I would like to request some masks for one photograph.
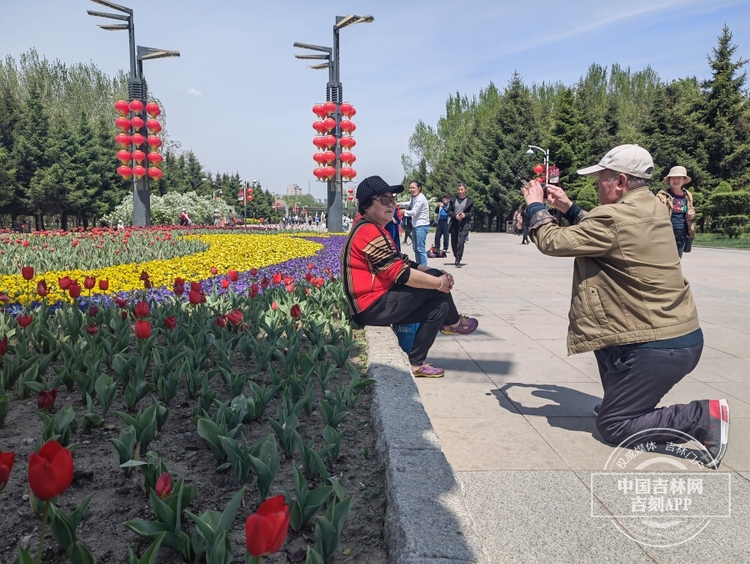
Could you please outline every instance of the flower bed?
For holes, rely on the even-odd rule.
[[[373,562],[385,562],[381,535],[383,515],[381,470],[373,460],[374,438],[369,421],[369,382],[363,374],[362,348],[344,317],[345,302],[337,276],[342,237],[315,238],[257,235],[200,234],[212,259],[185,257],[192,280],[175,285],[174,271],[155,270],[113,295],[118,279],[111,276],[107,292],[98,291],[98,278],[90,300],[54,288],[36,308],[26,300],[34,293],[18,292],[25,312],[15,319],[3,313],[0,322],[1,340],[0,445],[0,500],[5,510],[0,518],[0,561],[11,561],[22,549],[34,556],[45,513],[50,524],[43,562],[157,562],[192,562],[243,562],[247,554],[284,547],[289,562],[331,562],[359,556]],[[50,440],[72,450],[75,470],[71,480],[49,482],[48,474],[35,473],[30,492],[21,462],[37,451],[54,462],[59,451]],[[15,470],[4,471],[11,465],[9,452],[16,452]],[[282,535],[283,520],[289,518],[290,533]],[[278,526],[269,530],[264,519],[274,519]],[[22,284],[36,284],[36,276]],[[57,309],[49,304],[65,300]],[[214,266],[216,275],[205,278]],[[95,273],[82,271],[82,279]]]

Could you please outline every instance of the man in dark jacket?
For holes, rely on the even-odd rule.
[[[449,230],[450,234],[452,251],[455,259],[455,266],[461,269],[461,261],[463,256],[465,241],[469,233],[472,218],[474,213],[473,204],[473,200],[467,196],[467,188],[464,182],[458,184],[457,191],[457,197],[451,200],[449,212],[450,219]]]

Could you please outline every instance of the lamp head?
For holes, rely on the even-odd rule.
[[[534,153],[533,149],[529,148],[525,153],[527,155],[534,155]]]

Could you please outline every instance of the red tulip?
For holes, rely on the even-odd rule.
[[[141,301],[136,305],[135,310],[135,316],[139,318],[147,317],[149,315],[150,309],[148,302]]]
[[[136,321],[134,328],[135,334],[138,339],[146,339],[150,337],[152,332],[152,328],[151,324],[147,321]]]
[[[101,291],[107,291],[109,286],[108,280],[105,280],[101,279],[98,284],[100,292]]]
[[[84,283],[84,287],[89,290],[93,289],[95,285],[96,280],[93,277],[85,276]]]
[[[273,301],[271,305],[271,309],[275,311],[276,310],[278,310],[278,303],[275,301]]]
[[[115,298],[115,300],[114,301],[119,308],[123,309],[126,307],[127,303],[126,301],[120,298]]]
[[[212,275],[216,275],[218,273],[218,269],[216,267],[212,267],[211,266],[210,271]]]
[[[149,289],[153,287],[153,286],[152,282],[148,279],[147,279],[143,281],[145,290],[146,289]]]
[[[166,317],[164,320],[164,327],[167,329],[171,330],[175,328],[177,323],[176,318],[173,314],[172,316]]]
[[[251,286],[250,291],[250,296],[254,298],[255,297],[259,294],[260,288],[260,287],[257,283],[253,283]]]
[[[243,319],[243,313],[238,309],[236,309],[226,315],[226,320],[232,325],[236,326],[242,323]]]
[[[202,303],[202,294],[203,293],[192,290],[189,293],[189,300],[190,304],[195,305]]]
[[[216,326],[219,327],[225,327],[227,323],[226,319],[223,316],[219,315],[216,318]]]
[[[179,296],[183,295],[184,291],[184,285],[179,284],[175,284],[173,288],[174,293]]]
[[[45,297],[48,293],[47,285],[45,280],[40,280],[42,281],[38,282],[37,288],[37,292],[41,297]]]
[[[288,286],[294,284],[294,278],[290,276],[285,276],[283,280],[284,280],[284,284]]]
[[[261,280],[261,288],[262,286],[263,290],[266,290],[270,284],[269,278],[265,277]]]
[[[39,409],[49,410],[54,406],[56,399],[57,389],[50,390],[44,390],[38,393],[37,398],[37,404]]]
[[[290,284],[285,286],[287,292],[289,293],[293,293],[295,288],[295,287],[294,283]]]
[[[311,272],[308,271],[305,276],[305,278],[309,283],[312,280],[313,276],[311,273]]]
[[[281,283],[282,281],[282,275],[279,273],[275,273],[272,277],[272,283],[275,285],[277,285]]]
[[[183,279],[179,277],[176,277],[174,281],[174,284],[175,286],[180,285],[184,286],[186,283],[187,282]]]
[[[22,267],[22,277],[26,280],[28,281],[34,278],[34,268],[32,267]]]
[[[80,242],[76,239],[74,240],[73,240],[71,244],[72,244],[72,247],[76,247],[79,243]]]
[[[0,340],[0,357],[4,356],[6,354],[8,346],[8,339],[6,334],[3,338],[4,339]]]
[[[192,282],[191,285],[191,291],[200,292],[202,291],[202,288],[201,283],[197,282]]]
[[[256,268],[252,268],[250,272],[251,276],[256,277],[258,273],[258,270]]]
[[[290,315],[295,319],[300,319],[301,315],[301,309],[299,305],[298,304],[294,304],[290,310]]]
[[[17,322],[20,327],[24,328],[29,326],[33,320],[33,316],[30,314],[28,315],[19,315],[17,318]]]
[[[72,454],[55,440],[50,440],[37,452],[32,452],[29,458],[28,473],[28,479],[30,487],[35,496],[41,500],[46,502],[66,491],[72,482],[74,470]]]
[[[308,270],[310,270],[310,271],[314,269],[314,265],[313,263],[309,263],[307,266]]]
[[[224,289],[228,289],[230,286],[230,282],[228,279],[224,278],[221,281],[221,287]]]
[[[121,319],[127,319],[128,315],[126,311],[122,311],[121,314]]]
[[[80,297],[81,293],[82,290],[80,286],[76,284],[71,284],[68,289],[70,297],[74,299]]]
[[[71,284],[71,279],[67,276],[58,279],[58,283],[61,290],[67,290]]]
[[[98,307],[94,306],[93,306],[89,308],[88,315],[91,317],[95,317],[98,315],[99,309]]]
[[[233,270],[227,270],[227,275],[232,282],[237,282],[238,280],[238,272]]]
[[[156,484],[155,491],[158,497],[162,499],[168,498],[172,491],[172,481],[171,476],[168,472],[163,472],[159,477]]]
[[[149,275],[145,270],[141,272],[140,278],[143,282],[144,281],[149,279]]]
[[[12,470],[15,458],[15,452],[8,452],[4,453],[0,451],[0,493],[4,490],[9,480]]]
[[[24,240],[23,242],[23,246],[26,247],[30,246],[29,245],[29,241],[28,240]]]
[[[251,556],[259,557],[278,552],[281,548],[287,536],[290,518],[289,509],[285,502],[285,497],[280,495],[270,498],[261,505],[256,513],[249,516],[245,526],[246,545],[247,551]]]

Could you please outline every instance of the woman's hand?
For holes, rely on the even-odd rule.
[[[689,220],[693,220],[695,216],[695,210],[689,210],[686,215],[687,219]]]
[[[547,202],[556,209],[564,213],[565,213],[569,210],[573,203],[561,187],[551,185],[547,185]]]
[[[448,293],[452,290],[453,286],[453,280],[451,275],[445,273],[437,279],[440,280],[440,287],[436,288],[441,292]]]

